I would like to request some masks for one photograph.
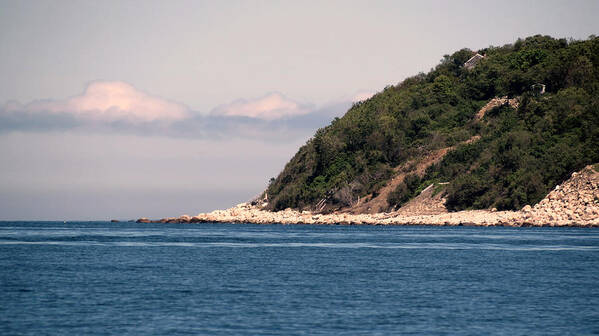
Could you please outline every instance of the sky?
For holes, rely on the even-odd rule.
[[[342,116],[351,104],[415,74],[428,71],[445,55],[466,47],[473,50],[515,42],[516,38],[539,34],[578,39],[599,34],[599,1],[148,1],[0,1],[0,189],[0,220],[97,220],[171,217],[229,207],[258,195],[316,129],[326,126],[334,117]]]

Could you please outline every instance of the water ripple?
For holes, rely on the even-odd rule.
[[[135,241],[120,241],[112,242],[90,241],[21,241],[14,240],[10,241],[0,241],[0,245],[52,245],[75,246],[108,246],[131,247],[191,247],[204,248],[217,247],[240,248],[263,248],[267,247],[284,248],[296,248],[303,247],[326,248],[357,249],[421,249],[444,250],[495,250],[518,251],[599,251],[599,246],[573,245],[525,245],[491,244],[449,243],[346,243],[307,243],[299,242],[277,243],[243,243],[221,242],[172,242],[150,241],[139,242]]]

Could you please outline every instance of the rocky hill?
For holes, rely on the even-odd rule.
[[[320,130],[301,148],[269,186],[264,195],[268,200],[264,210],[280,211],[288,208],[313,213],[345,213],[349,216],[368,213],[395,212],[407,213],[409,209],[439,209],[439,201],[448,213],[459,210],[498,209],[497,213],[525,208],[531,216],[543,216],[543,207],[553,202],[539,203],[549,192],[586,166],[599,161],[599,38],[593,36],[583,41],[556,39],[546,36],[533,36],[502,47],[490,47],[475,51],[464,49],[443,57],[439,65],[426,74],[422,73],[387,88],[365,101],[354,104],[346,114]],[[585,216],[585,208],[576,208],[572,215]],[[475,54],[485,56],[469,63],[468,67],[463,66]]]

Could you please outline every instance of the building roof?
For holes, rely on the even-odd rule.
[[[464,67],[467,69],[470,69],[477,65],[477,64],[480,60],[484,58],[485,57],[477,53],[469,59],[464,63]]]

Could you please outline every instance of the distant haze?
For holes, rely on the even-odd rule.
[[[340,116],[356,101],[365,99],[387,86],[435,66],[443,56],[465,47],[475,50],[492,45],[502,45],[533,34],[580,39],[599,33],[599,1],[516,1],[486,2],[312,1],[290,2],[245,1],[0,1],[0,190],[0,220],[27,219],[70,220],[177,216],[227,207],[245,201],[259,193],[317,128],[325,126],[336,116]]]

